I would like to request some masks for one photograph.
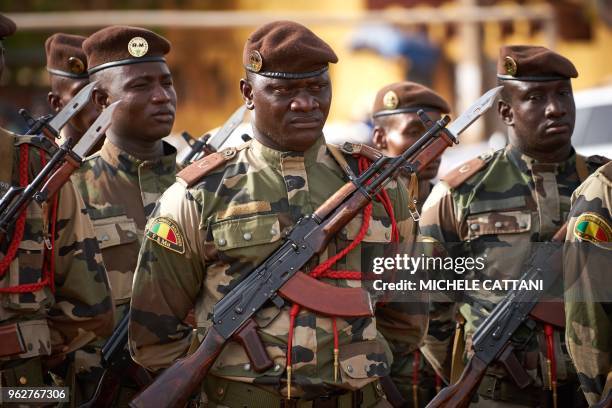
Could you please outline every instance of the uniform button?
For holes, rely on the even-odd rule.
[[[499,222],[495,222],[494,226],[496,227],[494,228],[501,228],[503,226],[502,222],[498,221]]]
[[[248,232],[244,233],[243,236],[244,240],[249,241],[252,239],[252,234]]]
[[[385,238],[388,239],[390,238],[390,233],[389,232],[385,232]]]
[[[471,230],[476,231],[479,229],[479,224],[472,224],[470,227]]]
[[[220,386],[217,390],[217,394],[219,395],[223,395],[224,393],[224,389],[221,387]]]
[[[376,384],[376,388],[378,391],[382,391],[382,387],[380,383],[378,383]]]
[[[22,385],[28,384],[27,383],[27,378],[25,376],[21,376],[19,379],[19,383]]]
[[[276,228],[275,230],[274,228],[270,230],[270,234],[273,235],[273,236],[277,234]]]
[[[346,367],[347,372],[352,373],[353,371],[353,369],[351,365],[347,365],[347,369]]]
[[[101,238],[101,241],[107,241],[111,238],[107,235],[103,235]]]
[[[281,367],[280,364],[276,364],[274,367],[274,371],[277,372],[279,371]]]
[[[126,231],[126,236],[129,238],[131,238],[135,236],[136,235],[132,232],[128,231],[127,233]]]
[[[251,366],[249,365],[251,364],[248,363],[244,364],[243,369],[246,371],[250,371]]]
[[[347,228],[343,228],[342,231],[343,234],[348,235],[348,230]]]
[[[366,233],[367,236],[368,234],[368,236],[372,234],[372,230],[370,229],[368,229]]]
[[[222,238],[218,240],[218,245],[221,246],[225,246],[227,242],[226,241],[226,240]]]

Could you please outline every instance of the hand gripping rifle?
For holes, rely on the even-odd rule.
[[[521,276],[521,281],[542,280],[543,290],[513,290],[508,293],[478,328],[472,338],[474,352],[456,383],[441,390],[427,406],[427,408],[467,408],[472,401],[472,397],[479,387],[489,365],[496,361],[502,363],[520,389],[524,388],[530,384],[531,380],[513,353],[513,347],[510,341],[515,332],[524,324],[535,327],[534,320],[553,324],[560,327],[564,326],[562,303],[554,301],[542,302],[542,298],[546,292],[562,279],[563,242],[565,238],[567,227],[566,222],[555,234],[551,241],[542,243],[532,258],[529,269]]]
[[[58,148],[54,146],[55,151],[45,166],[25,188],[17,187],[11,187],[0,201],[0,240],[4,239],[12,225],[14,225],[16,220],[33,200],[41,204],[52,198],[68,180],[73,172],[80,167],[82,160],[102,136],[111,123],[112,115],[119,101],[106,108],[86,132],[76,145],[72,149],[70,141],[67,141]],[[64,117],[63,110],[46,125],[57,131],[56,123],[65,124],[74,114]],[[42,143],[50,143],[45,137],[41,135]],[[71,100],[69,107],[76,106]],[[78,98],[86,87],[74,98]],[[86,93],[91,92],[91,87]]]
[[[457,136],[486,111],[492,104],[501,87],[487,91],[482,97],[447,128],[450,118],[446,116],[432,125],[418,141],[400,156],[394,158],[382,157],[374,162],[363,174],[349,181],[324,203],[312,214],[301,218],[292,229],[284,243],[219,301],[213,308],[212,325],[198,348],[192,355],[178,360],[161,374],[154,382],[131,402],[131,407],[181,407],[202,382],[227,341],[233,338],[243,343],[258,344],[258,350],[264,348],[254,329],[253,315],[269,301],[280,308],[284,305],[284,299],[297,303],[317,313],[334,316],[372,316],[373,312],[369,294],[361,288],[339,288],[319,281],[299,271],[312,257],[324,250],[331,238],[359,213],[397,172],[402,167],[411,166],[412,171],[420,171],[443,152],[445,148],[457,142]],[[261,361],[245,346],[248,355],[256,369],[265,370],[272,364],[264,349]]]

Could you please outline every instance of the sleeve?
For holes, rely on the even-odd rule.
[[[55,267],[55,293],[56,301],[48,314],[53,346],[66,345],[71,349],[78,348],[99,336],[105,337],[111,334],[114,324],[113,305],[107,276],[96,236],[82,199],[70,181],[60,189],[57,209],[54,253]]]
[[[441,255],[447,253],[444,244],[460,241],[454,202],[450,188],[445,182],[441,181],[434,188],[424,204],[419,225],[420,229],[419,242],[427,251],[429,256]],[[452,356],[453,341],[456,327],[455,316],[457,312],[457,304],[446,299],[440,298],[432,294],[429,310],[429,319],[428,330],[425,336],[421,351],[439,375],[446,381],[450,379]]]
[[[186,354],[191,341],[192,327],[185,322],[187,314],[194,306],[201,289],[204,277],[204,258],[200,250],[200,243],[203,242],[204,231],[200,229],[200,215],[197,204],[192,196],[183,185],[177,182],[162,195],[147,225],[139,256],[134,278],[129,327],[129,345],[132,356],[135,361],[149,370],[155,371],[168,367],[178,358]]]
[[[598,178],[592,176],[575,193],[572,208],[568,218],[568,228],[564,250],[564,275],[565,289],[566,335],[568,350],[576,368],[582,389],[590,405],[598,402],[610,392],[612,384],[612,375],[610,357],[612,350],[612,300],[609,282],[609,263],[612,252],[612,243],[603,237],[612,237],[612,218],[610,212],[612,204],[612,188],[603,184]]]

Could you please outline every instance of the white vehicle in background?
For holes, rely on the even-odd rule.
[[[612,159],[612,86],[607,86],[603,87],[595,88],[575,92],[574,95],[576,106],[576,122],[572,139],[572,143],[577,152],[585,156],[596,155],[604,156]]]

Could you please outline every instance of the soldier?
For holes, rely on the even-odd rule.
[[[305,27],[294,22],[278,21],[260,27],[246,41],[242,60],[247,74],[239,83],[247,108],[254,111],[254,139],[236,148],[228,148],[192,165],[180,173],[177,182],[164,193],[147,227],[135,277],[130,326],[130,346],[133,359],[154,372],[165,368],[187,352],[194,338],[190,326],[183,321],[193,306],[200,336],[209,327],[212,307],[234,285],[282,244],[282,235],[301,217],[312,212],[348,180],[325,144],[322,129],[330,108],[331,92],[328,65],[338,60],[330,46]],[[286,305],[281,308],[266,307],[257,313],[258,333],[274,365],[264,373],[254,371],[243,348],[234,342],[228,343],[203,384],[209,406],[249,407],[296,406],[302,402],[335,405],[387,406],[377,378],[389,374],[392,357],[385,335],[409,353],[419,344],[425,329],[425,317],[399,308],[392,310],[377,306],[377,318],[330,318]],[[382,255],[391,241],[403,240],[412,225],[406,207],[406,191],[402,183],[388,183],[391,216],[380,202],[374,202],[368,232],[354,250],[338,261],[334,269],[360,271],[369,270],[373,256]],[[316,270],[317,265],[346,248],[355,237],[362,223],[362,217],[353,220],[331,242],[320,258],[312,260],[305,272]],[[341,286],[360,286],[360,281],[332,280]],[[324,276],[334,276],[325,265],[320,270]],[[349,156],[345,159],[356,165],[356,160]],[[334,362],[340,365],[334,374]],[[397,223],[390,222],[393,214]]]
[[[611,398],[610,393],[612,389],[612,366],[610,357],[612,332],[612,313],[609,280],[609,264],[612,245],[612,162],[603,166],[586,180],[572,195],[572,206],[569,216],[566,245],[564,249],[564,271],[566,287],[565,299],[566,323],[566,334],[568,350],[576,367],[583,391],[589,404],[595,404],[606,397]]]
[[[129,308],[133,276],[146,221],[161,193],[173,183],[175,176],[176,149],[161,139],[171,132],[175,117],[176,97],[171,74],[164,57],[170,50],[170,43],[164,38],[146,29],[126,26],[111,26],[95,32],[83,44],[91,80],[99,82],[93,93],[94,104],[100,109],[118,100],[123,100],[114,113],[113,123],[106,133],[106,140],[101,150],[88,158],[72,178],[82,195],[93,222],[109,276],[113,297],[117,307],[117,323]],[[100,372],[96,359],[83,355],[88,360],[79,365],[81,377],[93,387]]]
[[[373,142],[378,149],[382,149],[385,154],[392,156],[399,156],[419,139],[427,131],[417,112],[423,109],[432,121],[438,121],[442,115],[450,112],[450,107],[444,99],[432,90],[420,84],[408,81],[404,81],[388,85],[380,89],[376,95],[372,110],[372,116],[374,124]],[[402,395],[415,406],[423,407],[436,395],[436,384],[440,385],[441,380],[430,365],[421,355],[420,351],[416,350],[411,354],[407,354],[404,358],[397,358],[392,365],[392,375]],[[433,187],[432,180],[436,177],[440,163],[440,157],[431,163],[425,170],[418,174],[418,183],[412,183],[419,190],[413,194],[418,197],[416,208],[419,213],[423,203]],[[413,393],[418,386],[418,393]],[[406,184],[410,188],[410,180]]]
[[[518,279],[532,250],[537,250],[537,245],[529,243],[550,240],[567,219],[570,195],[586,177],[596,169],[602,161],[596,158],[587,159],[575,153],[570,141],[575,119],[575,108],[570,79],[578,76],[574,65],[564,57],[543,47],[531,46],[505,46],[500,49],[497,80],[504,86],[498,106],[498,113],[510,131],[510,143],[505,149],[473,159],[448,174],[434,189],[424,205],[420,225],[423,236],[443,244],[461,243],[453,254],[458,257],[483,258],[485,269],[467,271],[460,279]],[[576,391],[576,376],[561,349],[563,339],[560,332],[539,324],[535,329],[526,330],[513,338],[522,365],[532,381],[526,389],[519,389],[503,367],[490,367],[479,388],[480,400],[478,406],[493,407],[535,406],[548,404],[556,392],[559,406],[580,406],[580,397]],[[449,303],[435,303],[430,330],[423,349],[438,371],[449,377],[451,355],[449,351],[454,329],[455,304]],[[458,305],[461,316],[465,319],[465,349],[469,352],[472,333],[504,295],[504,291],[479,291],[463,292]],[[558,370],[548,372],[549,361]]]
[[[47,70],[50,78],[51,90],[48,94],[48,101],[51,108],[56,112],[60,111],[82,88],[89,83],[89,77],[87,73],[86,57],[82,49],[82,43],[86,38],[81,36],[57,33],[49,37],[44,44],[47,58]],[[57,143],[61,145],[65,140],[70,139],[74,145],[96,119],[97,112],[92,104],[88,104],[64,126],[61,132],[61,138]],[[99,145],[94,147],[93,151],[100,150],[102,139]]]
[[[51,383],[46,374],[47,368],[57,368],[69,353],[100,336],[109,335],[113,325],[113,308],[108,281],[97,241],[83,202],[72,183],[68,182],[61,189],[57,198],[50,201],[49,205],[30,204],[0,245],[2,259],[0,263],[0,386],[41,386]],[[3,195],[11,184],[23,186],[30,182],[48,157],[31,136],[19,136],[0,128],[0,149],[3,159],[0,169],[0,184]],[[15,23],[0,14],[0,38],[4,39],[15,31]],[[72,386],[70,378],[66,378],[66,385]],[[3,67],[3,57],[0,66],[0,73]]]

